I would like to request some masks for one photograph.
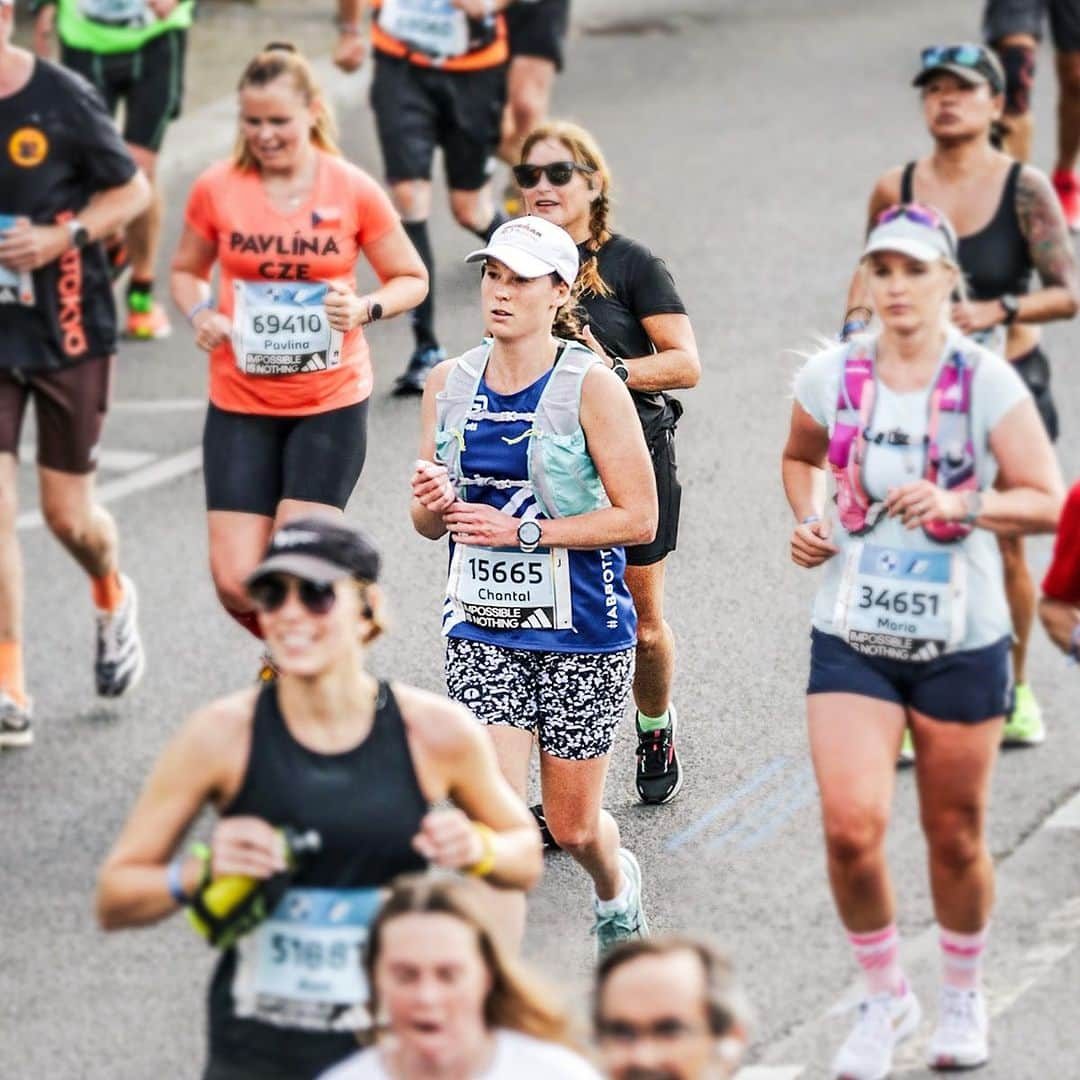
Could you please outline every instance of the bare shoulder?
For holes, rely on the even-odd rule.
[[[218,699],[198,709],[189,716],[181,732],[193,746],[206,753],[219,757],[233,751],[245,749],[251,735],[258,689],[253,686]]]
[[[870,202],[871,215],[887,207],[900,202],[902,193],[902,180],[906,165],[899,165],[884,172],[877,179],[871,193]]]
[[[404,684],[394,683],[391,687],[409,736],[416,739],[425,751],[436,756],[449,756],[462,752],[482,736],[481,725],[467,708],[440,695]]]
[[[433,392],[439,392],[444,388],[450,373],[457,364],[458,358],[454,357],[442,361],[432,368],[428,376],[425,389],[430,387]]]

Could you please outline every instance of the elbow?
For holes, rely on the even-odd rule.
[[[627,539],[626,544],[631,545],[645,545],[651,543],[656,536],[659,523],[657,506],[655,500],[645,513],[636,515],[632,523],[632,535]]]
[[[700,359],[696,351],[692,351],[687,354],[683,384],[683,388],[687,389],[691,389],[697,386],[700,381],[702,370]]]
[[[523,868],[520,876],[519,887],[525,892],[529,892],[538,885],[543,873],[543,843],[538,829],[534,827],[530,832],[527,859],[523,860]]]
[[[119,907],[109,887],[107,871],[103,871],[99,878],[95,901],[95,917],[99,927],[105,931],[111,931],[119,929],[124,925],[120,915]]]

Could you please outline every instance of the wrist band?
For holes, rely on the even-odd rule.
[[[195,317],[203,310],[210,310],[215,308],[216,304],[213,298],[208,297],[195,305],[188,311],[186,317],[189,323],[193,326]]]
[[[840,341],[846,341],[851,334],[867,329],[867,323],[862,320],[853,320],[844,323],[840,335]]]
[[[493,870],[496,862],[495,841],[495,832],[486,825],[476,822],[472,822],[472,826],[480,838],[484,849],[481,858],[467,869],[468,874],[477,877],[487,877]]]
[[[816,514],[810,514],[803,518],[800,522],[801,525],[808,525],[822,521],[820,515]]]
[[[182,906],[188,906],[191,902],[191,897],[183,890],[183,867],[185,856],[181,854],[175,857],[167,866],[166,881],[170,895],[175,902]]]

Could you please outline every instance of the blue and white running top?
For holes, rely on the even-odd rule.
[[[510,648],[571,653],[607,653],[631,648],[636,642],[636,614],[624,578],[625,556],[623,547],[595,550],[536,549],[532,554],[513,548],[492,549],[454,543],[451,537],[449,581],[443,619],[443,635]],[[488,504],[516,518],[544,520],[528,481],[528,449],[537,405],[552,374],[549,370],[531,385],[512,395],[498,395],[481,378],[473,408],[479,419],[467,421],[460,465],[463,478],[458,487],[463,500]],[[468,478],[482,478],[485,484],[468,483]]]

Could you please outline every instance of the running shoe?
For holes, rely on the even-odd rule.
[[[119,697],[137,685],[143,674],[145,666],[145,656],[137,626],[137,593],[133,582],[125,575],[121,575],[123,598],[120,606],[115,612],[100,612],[96,613],[97,631],[95,674],[97,693],[105,697]]]
[[[645,732],[635,723],[638,741],[637,755],[636,788],[640,799],[644,804],[657,805],[671,801],[681,789],[683,777],[675,746],[677,722],[677,714],[674,704],[668,704],[669,722],[666,727]]]
[[[439,363],[446,359],[445,351],[437,346],[424,346],[416,349],[410,358],[405,372],[396,379],[392,393],[396,396],[407,396],[422,393],[430,370]]]
[[[559,846],[554,839],[547,824],[542,804],[536,804],[530,807],[530,811],[539,829],[541,836],[544,850],[559,850]]]
[[[30,746],[33,741],[33,732],[31,723],[32,701],[28,698],[25,705],[20,705],[5,690],[0,690],[0,748],[4,747],[13,748]]]
[[[903,767],[913,765],[915,761],[915,749],[910,729],[905,727],[904,733],[901,746],[898,757],[898,766]]]
[[[921,1010],[917,998],[909,988],[901,998],[887,993],[871,997],[859,1003],[855,1025],[834,1059],[832,1071],[837,1080],[883,1080],[891,1074],[894,1051],[901,1042],[915,1032],[921,1020]]]
[[[981,1066],[989,1060],[988,1037],[989,1022],[985,1001],[980,991],[964,990],[944,986],[941,997],[941,1011],[938,1025],[931,1039],[927,1061],[931,1069],[966,1069]]]
[[[1040,744],[1045,740],[1046,734],[1040,707],[1028,683],[1018,683],[1015,687],[1015,693],[1013,709],[1004,726],[1002,734],[1002,744],[1009,746],[1032,746]]]
[[[136,340],[158,340],[170,336],[172,328],[164,307],[156,302],[150,294],[135,292],[128,295],[128,314],[126,326],[126,337]]]
[[[1060,202],[1068,226],[1071,231],[1080,231],[1080,181],[1075,172],[1068,170],[1060,170],[1054,172],[1052,180]]]
[[[602,915],[597,910],[592,932],[596,937],[596,949],[598,958],[621,942],[649,935],[649,930],[641,894],[641,870],[635,857],[628,849],[619,848],[618,858],[622,872],[631,885],[630,902],[624,911],[608,915]]]

